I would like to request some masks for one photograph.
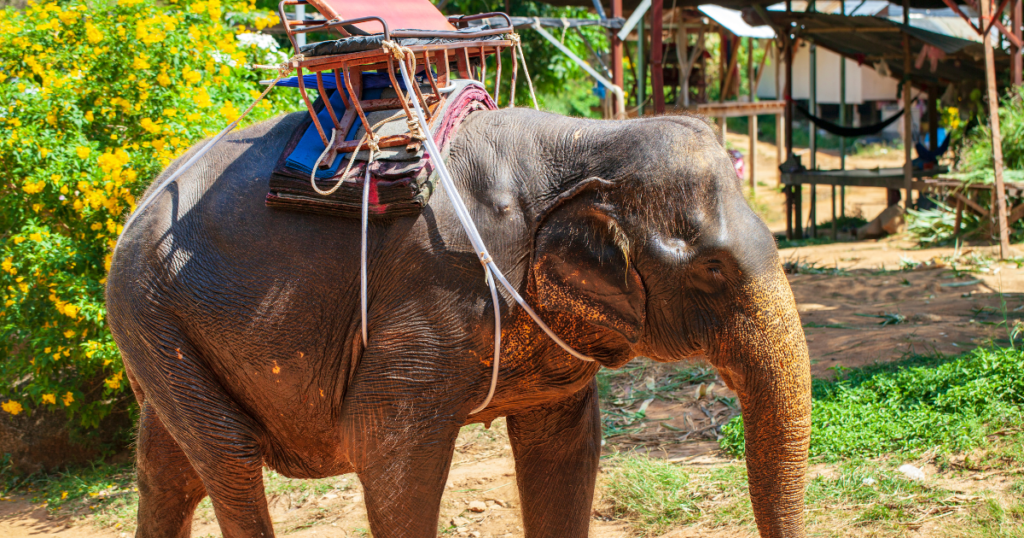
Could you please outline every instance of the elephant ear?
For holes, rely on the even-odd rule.
[[[616,331],[632,344],[640,338],[646,315],[646,297],[640,276],[630,263],[630,243],[614,215],[614,208],[601,202],[601,190],[612,184],[594,177],[561,196],[541,219],[536,236],[533,268],[539,304],[548,310],[565,312],[584,319],[588,323]]]

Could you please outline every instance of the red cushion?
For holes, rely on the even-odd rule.
[[[447,18],[428,0],[308,0],[326,19],[352,19],[370,16],[378,16],[386,21],[390,30],[403,29],[436,30],[441,31],[456,31],[455,27],[448,23]],[[382,28],[378,22],[367,22],[354,25],[367,33],[382,33]]]

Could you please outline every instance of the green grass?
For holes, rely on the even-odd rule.
[[[1007,348],[980,348],[956,357],[918,355],[902,361],[856,369],[841,369],[842,377],[836,380],[815,380],[813,386],[812,431],[810,453],[816,460],[835,461],[845,457],[876,457],[893,453],[916,454],[935,447],[943,451],[960,451],[983,445],[987,436],[1010,424],[1021,424],[1024,406],[1024,351]],[[741,455],[744,449],[742,418],[737,416],[722,428],[721,448],[732,454]]]
[[[632,456],[624,457],[611,461],[606,496],[614,500],[614,512],[616,516],[628,519],[636,530],[647,536],[661,534],[671,526],[690,522],[701,516],[696,506],[696,492],[689,473],[682,467],[653,458]]]

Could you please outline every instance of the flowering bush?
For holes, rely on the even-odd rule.
[[[164,3],[123,0],[109,3],[63,0],[59,2],[30,3],[24,11],[0,10],[0,304],[0,409],[13,415],[45,407],[64,409],[79,427],[95,426],[127,386],[119,353],[105,324],[104,285],[111,252],[123,222],[152,178],[195,142],[220,130],[261,93],[251,63],[278,63],[283,58],[272,38],[247,33],[243,25],[261,29],[278,21],[276,16],[254,9],[254,3],[232,0],[168,0]],[[257,121],[273,115],[275,104],[265,98],[247,119]]]

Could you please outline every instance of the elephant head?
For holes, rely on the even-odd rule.
[[[772,234],[747,204],[730,159],[705,121],[689,117],[662,118],[612,124],[577,123],[554,137],[565,155],[550,164],[565,183],[551,190],[560,193],[538,214],[532,272],[537,306],[546,316],[570,318],[599,336],[600,345],[583,345],[604,366],[616,368],[640,354],[662,362],[704,357],[716,367],[726,384],[738,394],[744,417],[749,487],[759,531],[764,537],[803,536],[804,477],[810,434],[810,377],[807,347],[792,292],[783,270]]]

